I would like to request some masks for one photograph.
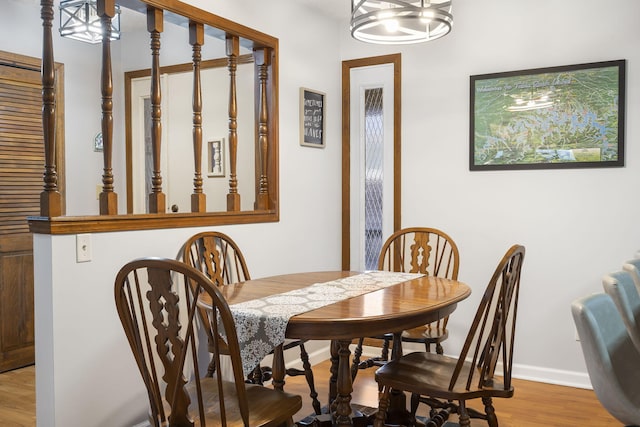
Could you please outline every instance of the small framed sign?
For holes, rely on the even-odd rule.
[[[325,126],[325,112],[324,105],[326,98],[325,93],[305,88],[300,88],[300,145],[319,148],[324,148],[325,144],[324,136]]]

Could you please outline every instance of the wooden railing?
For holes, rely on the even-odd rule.
[[[53,51],[52,22],[54,17],[53,0],[43,0],[41,14],[43,25],[42,79],[42,98],[43,106],[42,110],[43,132],[43,138],[45,155],[44,176],[43,174],[44,188],[40,200],[41,207],[40,212],[42,216],[51,217],[61,216],[62,210],[62,198],[58,188],[56,161],[55,155],[56,151],[55,126],[55,65]]]
[[[101,90],[102,96],[102,119],[101,128],[103,137],[103,141],[109,141],[109,143],[103,145],[103,158],[104,166],[102,178],[103,189],[99,197],[100,214],[105,215],[117,215],[117,196],[114,191],[114,180],[112,164],[113,142],[113,80],[111,64],[111,50],[110,31],[112,18],[115,16],[115,2],[112,0],[98,2],[98,12],[101,18],[103,30],[102,57]]]
[[[42,116],[44,139],[45,160],[39,217],[29,217],[31,231],[52,234],[65,234],[81,232],[179,227],[222,224],[275,221],[279,220],[278,185],[277,81],[278,49],[277,39],[183,3],[173,0],[138,0],[146,7],[147,25],[150,39],[151,87],[151,136],[153,167],[151,192],[148,196],[149,213],[118,215],[118,196],[114,190],[113,156],[114,124],[113,105],[113,83],[110,34],[111,22],[115,15],[115,0],[97,0],[98,11],[103,27],[101,79],[101,96],[103,155],[102,190],[99,195],[99,215],[76,217],[61,216],[63,211],[63,200],[58,184],[55,153],[56,149],[55,117],[56,113],[53,37],[54,0],[41,0],[41,15],[43,23],[42,82]],[[189,42],[193,60],[193,185],[190,213],[167,214],[161,167],[162,125],[160,70],[161,36],[163,31],[165,10],[188,19]],[[207,212],[206,205],[207,195],[203,192],[202,159],[203,134],[201,68],[205,26],[214,27],[224,32],[229,75],[228,118],[229,180],[226,212]],[[254,88],[257,134],[255,140],[255,202],[253,211],[241,211],[237,172],[238,160],[236,73],[241,38],[252,43],[256,79]]]

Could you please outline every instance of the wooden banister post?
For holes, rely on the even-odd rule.
[[[191,212],[206,212],[206,196],[203,192],[202,188],[203,184],[202,171],[202,113],[201,66],[201,48],[204,43],[204,28],[203,24],[190,21],[189,26],[189,33],[190,43],[193,48],[193,96],[192,100],[193,112],[193,138],[194,160],[194,191],[191,197]]]
[[[55,155],[56,151],[55,106],[55,75],[52,30],[52,23],[54,15],[53,0],[41,0],[41,16],[43,24],[42,66],[41,70],[42,84],[42,118],[45,161],[43,179],[44,189],[40,196],[40,215],[46,217],[56,217],[62,215],[62,199],[57,184],[56,160]]]
[[[230,79],[229,102],[229,146],[230,168],[229,192],[227,195],[227,211],[238,211],[241,209],[240,204],[240,194],[238,194],[237,167],[237,149],[238,145],[237,134],[237,99],[236,78],[237,62],[239,54],[239,38],[235,36],[226,35],[226,52],[228,59],[228,66]]]
[[[101,122],[103,145],[103,158],[104,166],[102,178],[103,187],[99,197],[99,206],[101,215],[117,215],[117,195],[114,191],[114,181],[112,165],[113,139],[113,85],[111,55],[111,33],[112,19],[115,15],[115,0],[97,0],[97,12],[101,19],[103,35],[102,36],[102,64],[101,81],[102,103],[102,122]]]
[[[149,213],[165,213],[166,209],[166,195],[162,192],[161,161],[161,96],[160,73],[160,63],[159,59],[160,49],[160,36],[163,29],[163,11],[150,6],[147,9],[147,27],[151,39],[150,44],[152,56],[151,77],[151,110],[152,126],[151,133],[153,161],[152,182],[152,191],[149,195]]]
[[[265,210],[269,209],[269,190],[267,170],[268,166],[268,119],[267,90],[268,70],[271,63],[270,49],[266,48],[254,49],[254,56],[255,64],[258,68],[259,90],[259,98],[258,149],[259,155],[257,159],[259,162],[259,180],[258,193],[256,199],[256,210]]]

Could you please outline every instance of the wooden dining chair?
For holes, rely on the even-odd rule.
[[[457,280],[459,265],[459,252],[456,244],[450,236],[442,231],[434,228],[418,227],[412,227],[399,230],[392,234],[383,245],[379,257],[378,270],[417,273]],[[447,323],[449,317],[444,317],[438,321],[408,330],[402,331],[402,342],[424,343],[426,351],[430,351],[433,344],[438,354],[443,354],[442,342],[448,337]],[[363,369],[373,366],[381,366],[389,359],[389,347],[393,334],[375,337],[383,340],[381,355],[359,362],[364,338],[360,338],[354,352],[354,360],[352,376],[356,375],[355,368]]]
[[[452,412],[458,414],[460,427],[470,427],[470,418],[484,418],[491,427],[497,427],[498,423],[492,401],[493,397],[510,398],[514,392],[511,381],[516,319],[521,270],[526,248],[515,244],[506,253],[498,265],[485,290],[458,359],[431,352],[414,352],[388,362],[376,371],[375,378],[382,390],[374,427],[383,427],[392,389],[412,393],[411,408],[414,418],[419,402],[428,404],[431,408],[432,426],[441,426]],[[481,398],[484,405],[484,412],[467,408],[466,400]],[[500,378],[494,374],[501,361]]]
[[[115,302],[120,319],[148,394],[150,409],[149,422],[154,427],[219,426],[293,426],[293,416],[301,407],[301,397],[269,388],[245,383],[235,324],[229,308],[223,296],[202,273],[184,263],[169,259],[147,258],[133,261],[122,267],[115,280]],[[208,339],[203,329],[212,331],[212,335],[219,338],[209,350],[219,366],[223,356],[229,359],[229,372],[218,369],[212,378],[200,373],[206,369],[200,366],[199,356],[201,344],[208,347]],[[212,309],[204,324],[198,313],[196,302],[200,293],[208,293],[212,302]]]
[[[250,276],[244,256],[238,246],[231,237],[223,233],[215,231],[205,231],[197,234],[189,238],[184,245],[183,258],[184,262],[200,271],[217,286],[221,286],[250,280]],[[304,345],[305,340],[291,340],[287,339],[282,346],[274,351],[284,351],[295,348],[299,348],[303,370],[290,367],[285,369],[286,376],[297,376],[304,375],[310,390],[310,394],[316,414],[320,414],[321,407],[315,387],[313,372],[310,364],[309,357]],[[259,385],[271,377],[271,368],[258,366],[250,375],[248,380]],[[212,375],[215,370],[215,360],[212,358],[208,371],[208,375]],[[202,308],[201,315],[206,315],[206,311]],[[208,336],[211,342],[215,342],[212,336]]]

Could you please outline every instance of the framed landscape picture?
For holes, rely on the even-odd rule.
[[[556,168],[615,167],[624,166],[625,60],[612,61],[507,72],[470,76],[470,145],[469,170],[541,169]]]

